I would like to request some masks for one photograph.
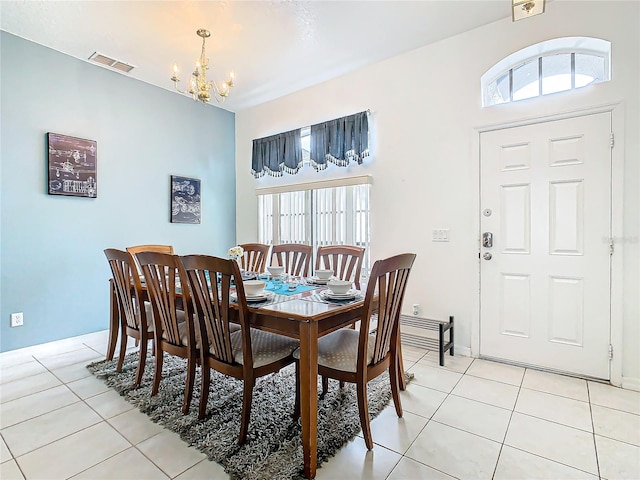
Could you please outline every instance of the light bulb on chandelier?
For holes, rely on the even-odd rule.
[[[228,80],[224,81],[219,84],[212,80],[207,80],[208,60],[205,54],[205,39],[211,36],[210,32],[205,29],[198,29],[196,33],[202,38],[202,47],[200,56],[198,60],[195,64],[195,68],[190,77],[188,84],[188,89],[183,91],[178,88],[178,83],[180,80],[178,76],[179,70],[176,63],[173,67],[173,75],[171,78],[177,91],[181,93],[191,95],[194,100],[204,103],[208,103],[212,96],[220,103],[224,103],[230,92],[230,88],[234,86],[235,76],[234,71],[230,72]]]

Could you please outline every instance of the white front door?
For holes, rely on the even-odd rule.
[[[481,235],[491,232],[492,247],[481,245],[480,355],[590,377],[609,379],[610,301],[611,153],[611,113],[601,113],[480,133]]]

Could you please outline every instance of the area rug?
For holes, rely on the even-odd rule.
[[[295,370],[292,364],[279,372],[258,379],[254,387],[250,427],[246,443],[241,447],[237,445],[242,403],[242,382],[213,371],[206,418],[202,420],[197,419],[200,392],[199,366],[195,384],[194,395],[189,415],[182,415],[181,410],[186,373],[186,360],[169,355],[165,356],[162,381],[158,395],[150,397],[153,374],[153,358],[149,356],[141,385],[138,389],[132,388],[138,357],[137,352],[126,356],[121,373],[116,372],[116,360],[95,362],[87,366],[90,371],[157,423],[179,434],[184,441],[205,453],[209,459],[220,463],[232,479],[253,480],[293,480],[302,478],[303,464],[300,421],[292,419],[295,395]],[[330,381],[330,389],[326,396],[318,401],[318,467],[360,432],[355,385],[347,384],[340,390],[336,381]],[[377,416],[388,404],[391,396],[388,373],[368,382],[369,418]]]

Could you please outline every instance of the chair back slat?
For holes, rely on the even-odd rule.
[[[365,249],[361,247],[345,245],[339,245],[335,246],[320,246],[317,251],[316,268],[332,269],[335,276],[342,280],[352,281],[357,289],[360,289],[360,278]]]
[[[274,245],[272,249],[271,265],[285,266],[285,272],[294,276],[310,276],[311,259],[313,248],[312,246],[303,244],[282,244],[278,245]]]
[[[187,288],[182,288],[178,290],[180,278],[180,265],[178,256],[163,253],[149,252],[140,252],[136,256],[143,272],[153,309],[155,326],[158,337],[171,344],[178,346],[183,346],[179,328],[180,320],[178,316],[178,310],[184,311],[187,339],[188,345],[195,341],[192,321],[189,312],[189,293]],[[182,300],[181,305],[176,304],[181,293]]]
[[[244,249],[244,253],[241,259],[242,269],[253,272],[263,272],[266,267],[266,263],[270,247],[269,245],[265,244],[251,243],[238,245]]]
[[[409,276],[416,254],[402,254],[382,260],[376,261],[371,272],[364,301],[365,305],[365,311],[360,329],[358,360],[358,369],[364,369],[367,355],[370,317],[376,312],[378,316],[373,355],[370,365],[375,364],[383,360],[389,352],[394,350],[397,340],[400,312]],[[377,297],[378,304],[377,309],[373,308]]]
[[[107,249],[104,251],[111,269],[117,298],[121,313],[128,327],[136,330],[147,327],[146,315],[141,300],[143,298],[140,281],[133,257],[128,252],[115,249]]]
[[[209,346],[202,351],[208,351],[209,355],[222,362],[229,364],[234,363],[233,352],[230,339],[230,322],[235,319],[248,332],[246,304],[240,272],[236,261],[204,255],[188,255],[181,258],[191,291],[194,307],[203,344]],[[235,284],[238,301],[238,308],[237,312],[232,308],[231,295]]]

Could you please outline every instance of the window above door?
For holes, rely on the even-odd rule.
[[[549,94],[571,90],[610,80],[610,61],[611,43],[601,39],[586,37],[563,37],[532,45],[512,54],[498,62],[481,77],[482,99],[484,107],[532,98]]]

